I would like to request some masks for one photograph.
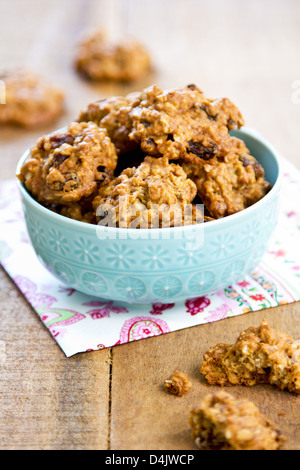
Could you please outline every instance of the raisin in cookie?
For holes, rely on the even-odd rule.
[[[211,160],[204,162],[197,157],[190,159],[186,158],[180,162],[187,175],[196,183],[198,194],[205,205],[210,215],[216,219],[236,213],[254,204],[267,194],[271,186],[265,178],[264,169],[254,157],[250,153],[243,141],[237,138],[231,137],[226,146],[226,151]]]

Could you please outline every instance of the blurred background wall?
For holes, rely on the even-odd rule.
[[[179,87],[194,82],[210,97],[228,96],[241,110],[248,126],[256,129],[274,145],[284,155],[300,167],[300,2],[295,0],[70,0],[0,0],[0,69],[4,70],[16,67],[24,67],[40,72],[50,80],[62,86],[66,92],[66,112],[54,127],[32,130],[0,128],[0,158],[2,162],[0,173],[1,179],[13,177],[14,168],[21,154],[39,135],[69,123],[89,101],[110,95],[126,93],[155,83],[163,88]],[[79,40],[86,31],[103,26],[113,38],[128,35],[135,37],[146,45],[152,56],[155,67],[154,72],[137,83],[126,85],[108,84],[91,84],[79,77],[73,67],[74,54]]]

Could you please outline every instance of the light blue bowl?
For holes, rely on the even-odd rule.
[[[95,297],[135,303],[174,302],[203,295],[234,283],[252,271],[262,258],[277,222],[279,201],[280,173],[279,157],[270,144],[250,130],[245,129],[231,132],[244,141],[251,152],[265,169],[266,178],[273,186],[270,192],[256,204],[240,212],[222,219],[203,224],[159,229],[123,229],[111,227],[101,227],[73,220],[54,213],[36,202],[20,182],[19,185],[27,227],[33,246],[38,257],[47,269],[68,286]],[[27,150],[18,164],[17,174],[29,154]]]

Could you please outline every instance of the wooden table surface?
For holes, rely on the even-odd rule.
[[[13,178],[17,161],[25,149],[33,144],[38,136],[69,123],[88,102],[106,96],[125,93],[156,83],[164,89],[195,83],[210,97],[228,96],[240,107],[249,127],[255,128],[300,169],[300,122],[300,3],[296,0],[226,0],[44,0],[0,0],[0,65],[3,69],[22,65],[38,71],[67,90],[66,111],[56,124],[40,129],[28,130],[5,127],[0,130],[0,180]],[[227,319],[103,350],[80,354],[67,358],[5,272],[0,270],[0,449],[115,450],[195,450],[188,423],[189,408],[200,401],[205,394],[218,388],[206,384],[199,372],[203,352],[218,341],[233,341],[240,331],[267,318],[270,324],[292,335],[295,339],[300,338],[300,304],[296,303]],[[130,33],[148,46],[155,63],[155,72],[135,85],[91,85],[77,76],[72,67],[74,51],[81,34],[90,28],[104,25],[112,36]],[[277,423],[287,437],[286,450],[300,450],[300,421],[299,398],[267,386],[235,387],[228,390],[236,396],[249,398],[268,416]],[[193,382],[193,389],[182,398],[165,394],[162,385],[164,380],[175,368],[185,371]]]

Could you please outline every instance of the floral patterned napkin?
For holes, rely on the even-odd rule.
[[[290,163],[283,159],[282,164],[284,171],[279,222],[264,258],[256,270],[236,284],[215,292],[179,303],[163,303],[129,305],[121,302],[101,300],[82,294],[62,284],[43,267],[37,258],[31,245],[26,229],[17,187],[15,181],[1,182],[0,190],[0,263],[26,298],[67,357],[82,352],[100,349],[178,330],[238,315],[300,300],[300,210],[298,202],[300,195],[300,172]]]

